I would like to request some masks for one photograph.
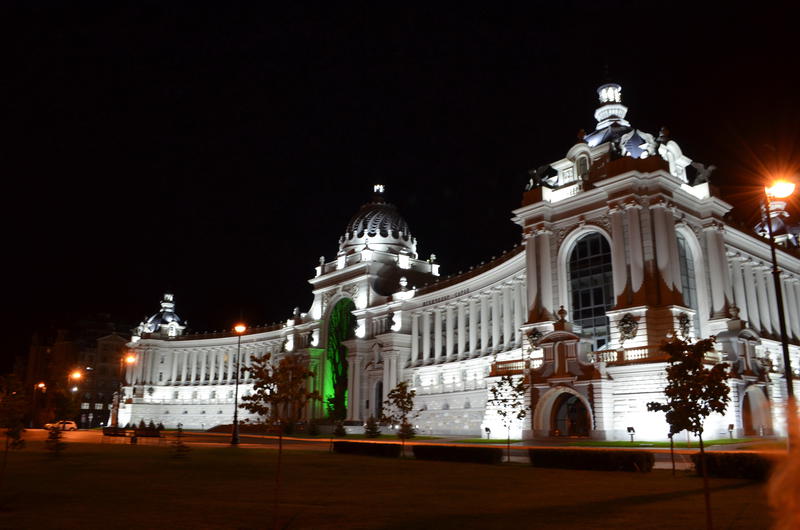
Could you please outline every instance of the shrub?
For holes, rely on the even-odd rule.
[[[499,464],[502,459],[502,449],[485,447],[420,445],[414,445],[413,450],[414,455],[417,459],[462,462],[468,462],[490,464]]]
[[[153,420],[151,419],[148,424],[147,427],[148,429],[155,430],[156,428],[156,426]]]
[[[141,419],[138,425],[139,430],[140,429],[144,429],[146,428],[146,424],[144,420],[145,419]]]
[[[380,436],[381,432],[380,427],[378,423],[373,416],[370,416],[364,425],[364,430],[366,437],[371,438],[376,438]]]
[[[308,434],[311,436],[318,436],[320,433],[319,425],[318,425],[317,421],[313,420],[312,419],[309,423],[308,428]]]
[[[370,443],[343,441],[334,441],[333,446],[334,453],[347,454],[396,458],[400,456],[401,448],[400,444],[378,443]]]
[[[403,422],[398,430],[397,434],[398,438],[403,439],[401,440],[410,439],[415,436],[416,432],[414,428],[411,424],[407,422]]]
[[[337,421],[335,425],[334,431],[334,435],[337,437],[342,437],[346,436],[347,433],[345,428],[342,422],[341,421]]]
[[[631,471],[650,472],[654,466],[655,458],[653,453],[645,451],[600,450],[540,449],[529,449],[530,463],[535,467],[613,471]]]
[[[772,467],[772,461],[764,456],[756,453],[709,452],[705,451],[705,458],[709,476],[723,478],[740,478],[763,481],[768,478]],[[691,455],[692,461],[698,474],[701,472],[700,463],[700,452]]]
[[[163,431],[165,427],[164,426],[162,422],[159,422],[156,428],[160,431]]]

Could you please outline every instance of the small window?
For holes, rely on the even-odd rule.
[[[90,408],[90,404],[85,402],[81,404],[81,409],[88,410]]]
[[[159,372],[158,381],[161,382],[163,381],[163,372]]]
[[[180,395],[178,391],[174,391],[173,394],[173,399],[179,399],[179,395]]]

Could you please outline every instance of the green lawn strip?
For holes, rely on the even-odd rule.
[[[589,447],[616,447],[639,448],[648,447],[669,448],[671,443],[660,441],[655,442],[643,441],[636,441],[632,442],[626,441],[596,441],[587,440],[583,441],[575,441],[563,443],[566,446]],[[753,441],[750,439],[718,439],[704,442],[705,446],[709,447],[713,445],[725,445],[747,443]],[[673,443],[675,448],[694,448],[699,450],[699,443],[695,442],[688,444],[685,442],[677,442]]]
[[[460,439],[452,440],[451,443],[459,443],[482,444],[507,444],[509,440],[505,439],[485,439],[481,438],[477,439],[472,438],[468,439]],[[520,439],[511,439],[509,443],[515,443],[520,442]]]
[[[487,465],[362,457],[310,451],[288,451],[284,453],[284,485],[280,500],[281,528],[488,528],[519,527],[523,520],[542,528],[691,528],[703,526],[702,480],[684,472],[673,478],[667,470],[645,474],[542,469],[524,465]],[[154,528],[260,528],[272,526],[273,475],[277,452],[252,449],[193,447],[185,458],[173,458],[169,446],[150,446],[70,444],[59,458],[44,452],[42,442],[33,442],[25,449],[10,453],[6,478],[0,497],[0,528]],[[767,528],[770,522],[763,485],[733,479],[711,479],[715,524],[720,528]]]

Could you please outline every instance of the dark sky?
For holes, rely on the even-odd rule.
[[[372,183],[384,183],[418,239],[421,256],[437,253],[444,274],[455,273],[512,247],[520,238],[509,212],[519,205],[526,170],[563,157],[580,128],[594,129],[595,88],[605,81],[605,64],[612,80],[621,83],[632,124],[654,134],[665,124],[690,158],[719,166],[713,181],[741,209],[740,216],[750,221],[757,212],[746,196],[758,188],[760,173],[780,163],[797,170],[799,127],[795,16],[787,12],[699,11],[674,3],[608,2],[563,2],[560,9],[537,7],[524,12],[422,8],[387,11],[372,7],[280,9],[259,2],[231,8],[232,3],[141,3],[136,6],[39,4],[1,7],[0,109],[4,274],[2,367],[27,348],[31,333],[96,311],[133,324],[157,310],[162,292],[174,291],[178,312],[196,330],[225,329],[241,317],[253,325],[287,318],[295,305],[306,311],[312,299],[307,282],[321,254],[332,260],[347,221],[370,196]]]

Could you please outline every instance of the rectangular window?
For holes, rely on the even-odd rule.
[[[81,405],[81,409],[88,409],[90,408],[90,404],[85,402],[84,401]]]

